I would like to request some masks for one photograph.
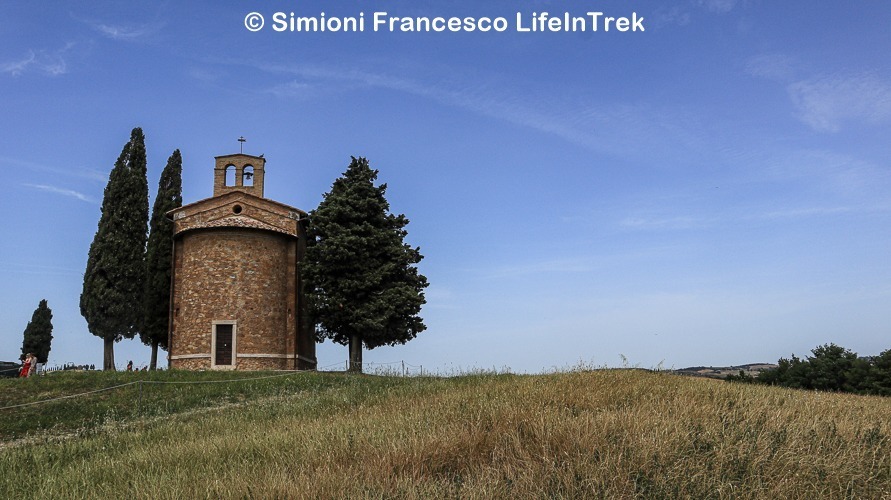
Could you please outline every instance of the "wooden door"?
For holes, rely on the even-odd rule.
[[[233,339],[233,325],[229,324],[217,324],[215,330],[216,339],[215,340],[216,352],[214,353],[215,357],[215,365],[232,365],[233,351],[232,353]]]

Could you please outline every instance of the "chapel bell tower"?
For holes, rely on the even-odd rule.
[[[216,197],[231,191],[241,191],[262,198],[264,197],[264,176],[266,159],[262,156],[255,156],[243,154],[232,154],[215,157],[214,188],[212,196]]]

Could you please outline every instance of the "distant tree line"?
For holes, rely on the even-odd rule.
[[[803,389],[876,395],[891,396],[891,348],[875,356],[862,357],[849,349],[830,343],[813,349],[810,356],[800,359],[793,354],[790,358],[779,358],[777,367],[761,372],[756,378],[742,373],[736,376],[729,376],[727,380]]]

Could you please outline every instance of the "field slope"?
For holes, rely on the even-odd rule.
[[[201,381],[205,384],[130,386],[58,402],[0,411],[0,498],[13,498],[28,490],[39,498],[418,498],[441,497],[484,498],[679,498],[798,498],[887,497],[891,492],[891,399],[787,390],[632,370],[597,370],[533,376],[476,375],[448,378],[402,378],[306,373],[231,383],[213,383],[226,377],[254,375],[164,373],[139,375],[153,381]],[[13,380],[0,382],[0,407],[65,393],[56,384],[74,392],[128,382],[123,374],[72,374],[35,381]],[[36,421],[38,413],[49,415],[47,423],[20,425],[20,419]]]

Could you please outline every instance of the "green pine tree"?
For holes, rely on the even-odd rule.
[[[379,171],[372,170],[365,158],[354,158],[345,173],[337,179],[318,207],[310,214],[309,243],[302,268],[307,285],[306,290],[312,316],[318,327],[318,341],[327,338],[343,345],[349,345],[350,371],[362,371],[362,346],[371,349],[384,345],[403,344],[427,328],[418,314],[425,301],[423,290],[429,284],[415,266],[422,258],[419,250],[404,243],[408,219],[403,215],[392,215],[385,197],[386,185],[374,186]]]
[[[52,312],[47,303],[46,299],[40,301],[38,307],[34,312],[30,321],[27,325],[23,333],[22,356],[31,353],[36,355],[39,363],[46,363],[51,349],[52,333],[53,327],[52,322]]]
[[[156,370],[158,346],[167,350],[170,297],[171,265],[173,238],[173,222],[166,215],[169,211],[182,205],[182,158],[180,152],[177,148],[169,158],[166,166],[161,175],[152,211],[146,255],[146,268],[144,302],[144,320],[140,335],[141,342],[152,347],[150,369]]]
[[[111,172],[105,189],[98,229],[90,247],[80,302],[81,313],[87,321],[89,331],[104,340],[104,370],[114,370],[114,343],[124,338],[132,338],[137,332],[142,321],[142,302],[145,272],[145,251],[148,216],[148,188],[146,174],[146,154],[143,131],[139,128],[134,128]]]

